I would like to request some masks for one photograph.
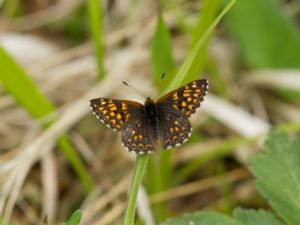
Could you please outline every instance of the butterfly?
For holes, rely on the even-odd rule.
[[[122,131],[122,144],[126,150],[135,152],[140,154],[151,153],[155,150],[155,146],[159,144],[165,149],[177,147],[187,141],[191,134],[192,128],[188,118],[199,109],[201,102],[203,101],[208,89],[208,80],[203,79],[193,81],[175,90],[168,93],[161,97],[155,102],[149,96],[143,104],[134,101],[110,99],[106,98],[98,98],[90,100],[90,106],[92,111],[101,122],[114,130]]]

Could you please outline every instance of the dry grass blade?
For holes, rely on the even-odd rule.
[[[170,200],[172,199],[181,197],[195,193],[198,193],[205,190],[216,187],[216,186],[220,185],[221,175],[216,175],[218,176],[211,177],[197,181],[186,184],[183,185],[163,192],[153,194],[149,198],[150,203],[153,204],[164,201]],[[243,168],[241,169],[237,169],[227,173],[226,178],[229,183],[235,182],[249,177],[249,172]]]
[[[139,215],[143,220],[146,225],[155,225],[153,216],[151,210],[150,205],[149,207],[149,202],[147,194],[145,188],[141,185],[138,192],[137,203],[137,207],[139,214]]]
[[[247,79],[245,80],[256,85],[263,86],[269,88],[284,88],[292,90],[300,90],[300,70],[260,70],[256,71],[253,71],[246,75]]]
[[[82,223],[85,224],[90,224],[93,219],[104,207],[115,199],[121,194],[126,192],[129,186],[130,182],[130,178],[131,174],[130,175],[128,174],[117,184],[107,193],[105,193],[102,197],[93,202],[90,201],[94,199],[90,199],[89,201],[89,197],[93,196],[95,193],[92,192],[88,198],[87,197],[87,202],[83,204],[82,211],[82,215],[83,215],[82,219]],[[94,190],[96,191],[99,189],[97,188]]]
[[[15,22],[16,29],[22,31],[28,31],[34,29],[36,29],[47,24],[59,21],[68,16],[77,8],[79,7],[79,5],[83,3],[83,0],[62,0],[64,1],[59,1],[55,4],[44,10],[39,11],[36,13],[18,18]]]
[[[95,223],[91,224],[94,225],[106,225],[110,224],[120,216],[124,210],[126,206],[125,203],[118,203],[111,209],[107,212],[106,213],[102,218]]]
[[[257,117],[252,115],[245,110],[240,107],[236,106],[231,103],[211,94],[209,94],[203,104],[203,109],[206,113],[215,118],[241,135],[245,137],[254,137],[258,135],[267,133],[270,127],[268,123]]]
[[[42,159],[42,181],[44,193],[43,194],[43,211],[44,211],[43,215],[47,215],[48,223],[51,224],[55,224],[56,222],[56,214],[58,206],[58,192],[57,175],[57,171],[55,159],[54,155],[51,151],[51,153],[45,154]]]

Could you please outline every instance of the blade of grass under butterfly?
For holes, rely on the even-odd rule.
[[[220,0],[204,0],[203,2],[203,6],[202,10],[199,11],[198,20],[194,28],[193,29],[191,38],[191,42],[190,44],[192,49],[196,44],[197,42],[206,31],[214,19],[217,13],[217,9],[218,9],[220,4]],[[206,55],[207,47],[210,36],[211,35],[209,35],[197,53],[189,71],[184,80],[184,83],[187,83],[199,78],[199,74],[201,74],[204,65],[206,60]]]
[[[103,79],[105,76],[105,72],[103,54],[104,54],[103,35],[103,22],[102,20],[103,16],[102,1],[96,0],[89,0],[88,4],[89,26],[90,34],[91,34],[95,52],[97,60],[98,70],[99,79]]]
[[[233,5],[235,2],[235,0],[231,0],[225,7],[213,22],[208,28],[201,38],[199,39],[197,43],[193,49],[188,55],[186,59],[178,72],[175,76],[170,85],[164,91],[167,92],[173,90],[181,85],[189,70],[192,64],[195,59],[197,53],[212,31],[223,17]],[[139,186],[141,182],[143,173],[146,167],[148,159],[151,156],[147,155],[138,155],[137,157],[135,170],[134,171],[134,176],[132,181],[130,194],[129,196],[128,205],[127,209],[125,213],[123,225],[133,225],[134,221],[135,213],[136,200]],[[142,176],[137,176],[137,174],[141,175]]]
[[[0,81],[3,85],[7,92],[11,94],[16,100],[18,104],[24,108],[33,118],[40,118],[46,116],[46,115],[55,111],[54,105],[40,92],[38,88],[25,72],[13,59],[4,49],[0,47]],[[86,189],[86,190],[90,191],[92,188],[92,183],[88,173],[85,167],[76,152],[73,148],[68,139],[67,135],[62,135],[58,140],[58,145],[65,155],[81,180]],[[50,122],[44,126],[46,127],[50,126]]]

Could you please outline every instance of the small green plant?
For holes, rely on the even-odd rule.
[[[76,210],[71,216],[66,223],[62,223],[61,225],[79,225],[81,218],[81,212],[80,210]],[[47,217],[46,217],[42,224],[45,225],[49,225],[47,221]]]
[[[287,224],[292,225],[296,225],[300,224],[300,140],[291,140],[286,133],[278,131],[271,131],[265,145],[265,150],[261,153],[255,155],[250,159],[251,169],[252,172],[256,178],[256,183],[257,189],[268,201],[275,211],[276,215],[273,212],[260,209],[261,210],[249,210],[238,208],[234,210],[232,218],[218,213],[202,211],[184,215],[182,218],[169,220],[162,224],[165,225],[249,225],[282,225]]]
[[[80,222],[81,216],[81,212],[80,210],[76,210],[71,216],[67,222],[62,224],[63,225],[78,225]]]

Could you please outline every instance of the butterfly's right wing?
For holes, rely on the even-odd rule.
[[[159,128],[160,135],[160,140],[161,144],[164,149],[167,149],[180,146],[182,144],[186,141],[187,141],[191,134],[192,130],[192,128],[190,123],[186,115],[185,115],[179,111],[178,111],[173,110],[169,111],[165,110],[167,111],[160,111]]]
[[[172,110],[178,110],[184,114],[188,117],[190,117],[199,108],[202,101],[203,101],[208,89],[208,80],[206,79],[202,79],[200,80],[196,80],[189,83],[171,92],[170,92],[158,99],[157,104],[159,108],[164,108],[164,109],[168,108]]]
[[[97,118],[103,123],[114,130],[121,130],[126,123],[131,119],[137,115],[141,114],[140,113],[143,109],[143,105],[137,102],[124,100],[119,100],[104,98],[96,98],[98,99],[94,99],[90,100],[90,105],[91,109]]]

